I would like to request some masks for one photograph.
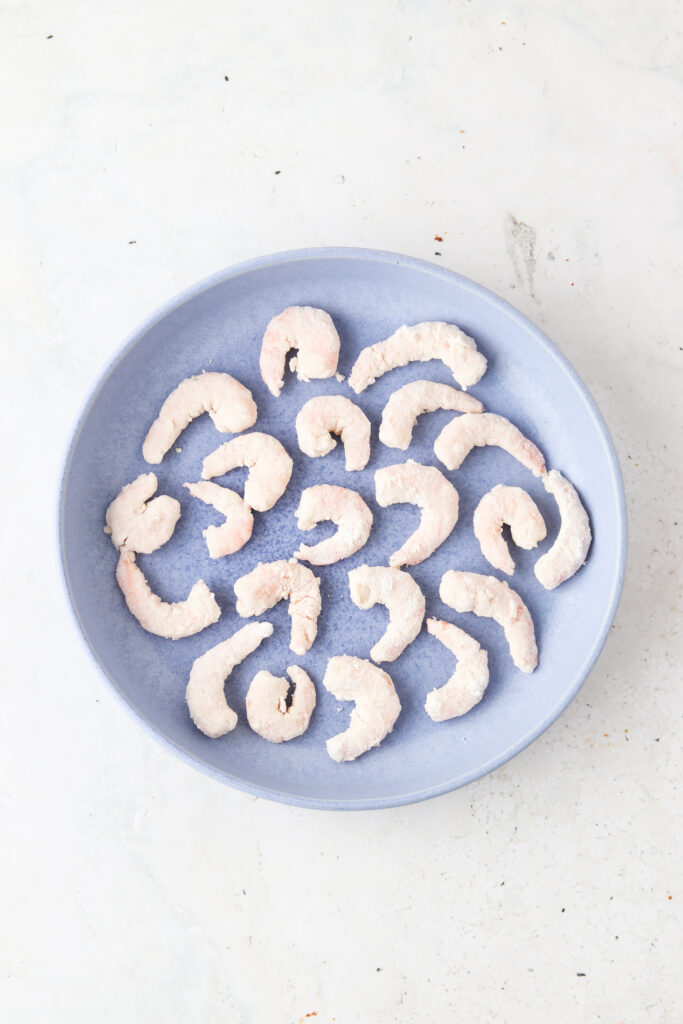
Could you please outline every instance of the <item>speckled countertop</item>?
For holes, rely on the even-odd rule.
[[[8,1022],[187,1021],[255,1024],[415,1022],[673,1024],[683,1019],[679,964],[681,803],[680,415],[683,248],[681,188],[683,63],[679,5],[568,0],[342,4],[320,1],[83,4],[41,2],[3,7],[0,58],[3,79],[2,270],[4,533],[0,745],[0,1017]],[[320,244],[373,246],[441,261],[511,300],[550,335],[588,383],[612,431],[622,463],[630,510],[630,565],[624,597],[608,645],[576,701],[544,736],[504,768],[463,790],[420,805],[382,812],[334,815],[279,806],[229,790],[169,755],[115,702],[76,634],[58,576],[53,504],[64,451],[80,403],[124,336],[162,300],[218,268],[261,253]]]

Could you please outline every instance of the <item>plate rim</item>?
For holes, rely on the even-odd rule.
[[[501,296],[455,271],[431,261],[391,251],[349,246],[321,246],[280,251],[248,259],[225,267],[184,288],[154,310],[131,330],[113,355],[99,372],[74,418],[60,476],[55,520],[60,568],[59,576],[81,641],[108,683],[117,700],[160,744],[194,768],[225,784],[251,795],[290,805],[320,810],[374,810],[408,805],[449,793],[482,778],[513,759],[547,730],[563,713],[578,694],[603,650],[620,602],[626,570],[628,535],[627,507],[622,473],[615,446],[605,421],[591,393],[569,360],[538,326]],[[570,688],[540,722],[495,757],[460,777],[408,793],[381,797],[358,798],[306,797],[255,784],[221,771],[192,755],[164,733],[124,695],[89,643],[72,593],[64,550],[64,510],[66,490],[72,460],[86,420],[100,393],[114,371],[132,349],[160,321],[187,302],[220,283],[268,266],[305,260],[345,258],[396,264],[406,268],[429,273],[461,288],[497,309],[533,335],[536,342],[559,364],[583,397],[605,447],[615,489],[618,536],[618,557],[612,589],[597,636]]]

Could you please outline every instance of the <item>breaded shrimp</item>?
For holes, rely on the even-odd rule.
[[[508,643],[513,662],[522,672],[531,673],[539,662],[533,622],[526,606],[517,593],[509,587],[507,583],[494,577],[471,572],[449,570],[442,577],[439,594],[442,601],[459,612],[472,612],[479,616],[492,618],[502,626]]]
[[[409,537],[400,549],[391,555],[389,562],[390,566],[399,568],[403,565],[415,565],[425,560],[448,538],[458,519],[459,499],[457,491],[438,469],[408,459],[407,463],[385,467],[375,472],[376,497],[379,505],[384,508],[397,503],[410,503],[419,506],[422,511],[420,526]]]
[[[169,639],[178,639],[198,633],[219,619],[221,612],[213,594],[202,580],[195,583],[186,599],[180,602],[168,603],[152,592],[140,568],[136,565],[134,552],[122,548],[116,570],[116,578],[129,610],[147,632]]]
[[[557,538],[551,547],[537,562],[534,569],[536,577],[546,589],[553,589],[571,577],[585,563],[592,539],[588,515],[574,486],[556,470],[551,470],[543,481],[546,491],[554,496],[560,510],[561,524]]]
[[[289,600],[289,614],[292,620],[290,649],[301,656],[311,647],[317,634],[317,620],[321,610],[320,582],[308,568],[293,561],[280,560],[269,563],[261,563],[249,573],[239,578],[234,584],[234,590],[237,598],[236,609],[241,618],[261,614],[282,600]]]
[[[287,308],[270,321],[263,338],[260,357],[261,376],[272,394],[278,398],[283,387],[286,356],[291,348],[298,350],[295,366],[299,380],[323,379],[332,377],[336,374],[340,344],[340,339],[331,317],[321,309],[305,306],[293,306]]]
[[[545,473],[545,464],[543,456],[537,447],[529,440],[508,419],[493,413],[482,413],[478,414],[465,414],[452,420],[439,434],[434,444],[434,451],[440,461],[450,470],[457,470],[473,448],[491,445],[501,447],[539,478]]]
[[[389,613],[389,624],[384,634],[371,650],[371,658],[377,662],[391,662],[397,659],[420,632],[425,612],[425,598],[417,583],[405,572],[395,568],[363,565],[349,572],[349,588],[352,601],[360,608],[366,610],[378,603],[385,605]]]
[[[392,680],[388,674],[366,660],[345,655],[330,658],[322,683],[331,694],[339,700],[355,701],[355,706],[351,713],[349,728],[329,739],[326,745],[330,757],[337,762],[351,761],[372,748],[378,746],[391,730],[402,708]]]
[[[434,636],[450,650],[458,660],[457,668],[446,684],[429,692],[426,699],[425,708],[430,717],[437,723],[466,714],[481,700],[489,682],[488,654],[471,635],[453,624],[440,620],[429,618],[426,623],[428,632]]]
[[[207,456],[203,461],[202,478],[206,481],[246,465],[250,470],[244,489],[244,500],[249,507],[258,511],[266,511],[273,507],[285,491],[291,477],[293,461],[282,445],[275,437],[261,432],[253,432],[226,442]]]
[[[251,537],[253,526],[253,516],[249,507],[239,495],[231,490],[211,482],[201,481],[195,483],[187,483],[183,485],[192,496],[213,507],[227,519],[221,526],[211,525],[202,532],[211,558],[219,558],[233,553],[241,549]]]
[[[366,466],[370,456],[370,440],[371,424],[363,412],[354,402],[342,396],[332,395],[312,398],[301,408],[296,418],[296,428],[299,447],[307,455],[314,458],[325,456],[335,448],[337,443],[332,434],[339,435],[344,446],[346,471],[362,470]]]
[[[303,734],[307,730],[311,716],[316,704],[316,693],[315,686],[309,675],[299,666],[288,666],[287,673],[295,687],[290,707],[287,707],[287,696],[289,689],[289,681],[283,677],[277,677],[266,671],[260,671],[253,678],[246,697],[246,708],[248,721],[251,728],[266,740],[275,743],[288,741]]]
[[[418,416],[441,409],[473,414],[482,412],[484,407],[478,399],[449,385],[423,380],[419,380],[407,384],[395,391],[390,397],[384,408],[379,433],[379,440],[386,446],[404,450],[408,449],[412,439],[412,435]]]
[[[302,544],[294,554],[294,558],[316,565],[330,564],[351,556],[364,546],[369,537],[373,520],[372,513],[358,492],[339,486],[322,484],[310,487],[302,492],[296,513],[299,530],[311,530],[321,521],[330,520],[339,527],[336,534],[312,546]]]
[[[169,394],[143,442],[142,455],[148,463],[159,464],[180,434],[194,418],[208,412],[216,427],[221,433],[238,433],[254,425],[257,417],[257,409],[250,391],[238,381],[227,373],[207,372],[185,379]]]
[[[138,553],[151,553],[163,546],[171,537],[181,513],[180,504],[176,499],[163,494],[150,501],[151,496],[156,492],[158,484],[155,473],[141,474],[131,483],[123,487],[118,496],[111,502],[106,511],[104,532],[108,534],[117,550],[125,546],[130,551]]]
[[[412,326],[403,326],[387,339],[363,349],[356,360],[349,378],[349,384],[355,393],[359,393],[375,382],[377,378],[389,371],[416,361],[442,360],[451,371],[457,383],[464,388],[476,384],[486,371],[487,360],[478,350],[475,342],[455,325],[439,322],[425,322]]]
[[[192,666],[186,692],[186,699],[191,717],[197,728],[210,738],[217,738],[233,730],[239,717],[227,703],[224,690],[226,680],[234,668],[259,647],[263,640],[273,634],[273,626],[268,622],[255,622],[244,626],[227,639],[216,645],[195,660]]]
[[[473,527],[483,555],[492,566],[509,575],[514,573],[515,565],[506,542],[502,535],[503,523],[510,526],[512,539],[517,546],[527,550],[535,548],[546,536],[546,527],[542,516],[531,496],[522,488],[499,484],[482,497],[473,515]]]

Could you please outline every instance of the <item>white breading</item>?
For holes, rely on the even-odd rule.
[[[327,565],[351,556],[363,547],[370,535],[373,517],[369,508],[358,492],[339,486],[322,484],[307,488],[303,491],[295,514],[298,520],[298,528],[305,531],[312,529],[322,521],[333,521],[338,527],[337,533],[315,545],[310,546],[302,544],[294,554],[294,558],[316,565]]]
[[[325,456],[335,448],[337,443],[333,435],[339,435],[344,448],[346,471],[356,471],[364,469],[370,459],[370,440],[371,426],[370,422],[360,407],[344,396],[333,395],[313,397],[301,408],[296,418],[296,428],[299,447],[309,457],[316,458]]]
[[[193,585],[187,598],[181,602],[167,603],[152,592],[142,572],[136,563],[134,553],[124,548],[120,554],[116,572],[116,578],[129,610],[147,632],[169,639],[179,639],[199,632],[219,619],[221,612],[213,594],[201,579]]]
[[[575,574],[586,561],[592,538],[588,515],[574,486],[556,470],[551,470],[543,481],[546,491],[554,496],[560,510],[561,524],[557,538],[551,547],[537,562],[534,569],[535,575],[546,589],[553,589]]]
[[[343,732],[329,738],[326,745],[330,757],[339,762],[351,761],[380,743],[392,729],[401,709],[401,705],[390,675],[367,660],[341,654],[329,660],[322,685],[338,700],[355,701],[355,706],[351,713],[349,727]]]
[[[194,418],[208,412],[217,429],[224,433],[238,433],[254,425],[257,417],[257,408],[250,391],[228,373],[208,372],[185,379],[169,394],[143,442],[142,455],[148,463],[159,464],[182,432]]]
[[[494,577],[471,572],[448,570],[442,578],[439,593],[442,601],[460,613],[471,612],[479,616],[492,618],[502,626],[508,643],[513,662],[522,672],[531,673],[539,662],[533,622],[526,606],[517,593],[504,582]]]
[[[481,413],[484,407],[481,402],[473,396],[449,385],[423,380],[418,380],[407,384],[395,391],[390,397],[384,408],[379,431],[379,439],[386,446],[405,450],[409,448],[417,419],[420,415],[442,409],[465,413]]]
[[[473,527],[483,555],[493,567],[510,575],[514,574],[515,564],[502,533],[503,524],[509,525],[514,543],[525,550],[532,550],[545,538],[547,530],[542,515],[530,495],[522,488],[499,484],[482,497],[473,515]]]
[[[427,695],[425,708],[430,717],[436,722],[442,722],[465,714],[481,701],[489,681],[488,654],[471,635],[453,624],[432,618],[427,620],[427,630],[449,649],[458,660],[457,668],[445,685],[433,690]]]
[[[349,572],[349,588],[352,601],[360,608],[366,610],[379,603],[384,605],[389,613],[389,624],[384,634],[369,653],[375,662],[391,662],[397,659],[420,632],[425,612],[425,598],[418,585],[407,572],[392,567],[363,565]]]
[[[312,646],[317,634],[317,620],[321,610],[320,581],[310,569],[294,561],[279,560],[271,563],[261,563],[249,573],[239,578],[234,584],[234,590],[237,598],[236,611],[242,618],[261,614],[282,600],[289,600],[288,611],[292,621],[290,649],[301,656]]]
[[[309,675],[299,666],[289,666],[287,672],[295,688],[292,696],[291,705],[287,708],[287,697],[289,689],[289,680],[283,677],[277,677],[267,671],[260,671],[253,678],[246,697],[246,710],[250,727],[257,733],[269,742],[278,743],[288,741],[301,735],[307,730],[311,716],[316,704],[316,693],[315,686]]]
[[[439,434],[434,444],[434,451],[438,459],[450,470],[457,470],[473,448],[491,445],[499,447],[506,451],[532,472],[536,476],[541,477],[545,472],[545,464],[543,456],[535,444],[526,438],[517,427],[504,417],[493,413],[481,413],[477,414],[465,414],[452,420]]]
[[[384,467],[374,473],[377,503],[384,508],[399,503],[409,503],[417,505],[421,510],[420,526],[410,535],[401,548],[392,554],[389,560],[390,566],[398,568],[404,565],[415,565],[425,560],[445,541],[452,531],[458,519],[459,501],[458,492],[437,468],[409,460],[405,463]]]
[[[260,370],[262,378],[273,395],[278,398],[283,387],[286,356],[291,349],[297,349],[296,362],[289,367],[296,369],[299,380],[324,379],[334,376],[336,372],[340,345],[339,335],[329,314],[319,308],[304,306],[293,306],[285,309],[271,320],[263,337],[260,358]]]
[[[293,461],[279,440],[271,435],[260,432],[252,432],[224,443],[204,459],[202,469],[202,479],[209,480],[243,466],[250,468],[244,491],[244,500],[249,507],[258,511],[266,511],[273,507],[285,491],[292,474]]]
[[[486,371],[487,360],[477,349],[476,342],[455,325],[442,322],[423,322],[412,326],[402,326],[389,338],[363,349],[356,360],[349,378],[349,384],[356,394],[360,393],[387,372],[412,362],[439,359],[450,369],[457,383],[464,388],[477,383]]]
[[[235,667],[260,646],[261,642],[273,633],[273,626],[267,622],[256,622],[244,626],[227,639],[216,645],[195,660],[192,666],[186,692],[186,699],[191,717],[197,728],[210,738],[217,738],[233,730],[237,723],[237,715],[227,702],[224,691],[226,680]]]
[[[131,483],[123,487],[118,496],[111,502],[106,511],[104,532],[110,535],[113,544],[119,550],[123,547],[137,553],[151,553],[163,546],[171,537],[181,513],[180,502],[165,494],[149,500],[157,490],[158,482],[155,473],[141,474]]]
[[[225,517],[226,522],[219,526],[211,525],[202,532],[211,558],[220,558],[240,550],[250,539],[253,528],[253,516],[249,507],[237,493],[229,489],[208,481],[200,481],[195,483],[187,483],[183,485],[192,496],[213,507]]]

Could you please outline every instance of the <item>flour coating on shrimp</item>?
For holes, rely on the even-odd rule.
[[[326,379],[334,376],[337,370],[340,344],[339,335],[329,314],[315,307],[293,306],[284,310],[270,321],[263,337],[260,358],[260,370],[262,378],[273,395],[278,398],[283,387],[286,356],[291,349],[297,349],[297,355],[290,363],[291,370],[296,370],[299,380]]]
[[[375,472],[376,499],[381,507],[387,507],[399,503],[409,503],[417,505],[421,510],[421,523],[398,551],[394,552],[389,559],[390,566],[399,568],[403,565],[415,565],[425,560],[448,538],[458,520],[459,500],[457,491],[437,468],[423,465],[409,459],[407,463],[385,467]]]
[[[464,388],[476,384],[486,371],[487,359],[477,349],[476,342],[455,325],[441,322],[425,322],[412,326],[403,326],[388,338],[362,350],[353,366],[348,382],[355,393],[360,393],[376,381],[379,377],[393,369],[404,366],[411,362],[439,359],[450,369],[457,383]]]
[[[402,708],[392,680],[387,673],[370,662],[356,657],[342,655],[329,659],[322,685],[339,700],[355,702],[348,729],[328,739],[327,748],[330,757],[339,762],[351,761],[379,744],[392,730]]]
[[[373,520],[372,512],[357,492],[340,486],[323,484],[307,488],[302,493],[296,513],[299,530],[310,530],[323,521],[332,521],[338,526],[337,534],[312,546],[301,545],[292,557],[317,565],[327,565],[351,556],[363,547],[369,538]]]
[[[210,738],[217,738],[233,730],[238,722],[237,715],[227,702],[224,690],[226,681],[233,669],[260,646],[263,640],[273,634],[273,626],[267,622],[255,622],[244,626],[227,639],[211,648],[195,660],[192,666],[186,691],[186,700],[191,717],[197,728]]]
[[[110,535],[113,544],[119,550],[123,547],[135,553],[151,553],[163,546],[171,537],[181,513],[180,502],[166,494],[152,499],[157,489],[158,483],[155,473],[141,474],[122,489],[106,510],[104,532]]]
[[[389,613],[389,624],[384,634],[369,653],[375,662],[391,662],[397,659],[420,632],[426,608],[424,595],[417,584],[408,573],[392,567],[363,565],[349,572],[349,585],[351,600],[360,608],[366,610],[377,604],[385,605]]]
[[[204,413],[208,413],[219,431],[225,433],[238,433],[254,425],[257,417],[257,408],[250,391],[232,376],[226,373],[208,372],[183,380],[166,398],[143,443],[142,452],[147,463],[159,464],[182,432],[192,420]]]

